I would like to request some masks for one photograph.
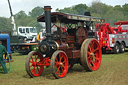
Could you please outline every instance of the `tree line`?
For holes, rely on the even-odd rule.
[[[16,29],[18,26],[27,26],[36,27],[38,32],[42,27],[37,21],[37,17],[38,17],[44,13],[43,7],[38,6],[33,9],[27,14],[26,15],[25,11],[22,10],[17,13],[14,15],[16,25]],[[0,17],[0,31],[10,31],[8,32],[12,31],[11,18],[12,17],[8,18],[4,17]]]
[[[88,6],[85,4],[80,4],[69,7],[64,7],[66,8],[62,9],[57,8],[56,11],[59,12],[66,13],[77,14],[82,15],[87,11],[89,11],[93,17],[99,17],[104,18],[106,23],[110,23],[113,27],[114,23],[114,22],[128,20],[128,4],[126,3],[123,5],[122,6],[120,5],[113,6],[109,5],[106,4],[96,0],[97,1],[93,1],[90,6]],[[22,10],[17,13],[14,15],[16,24],[16,26],[31,26],[36,27],[38,31],[43,27],[37,22],[37,17],[38,17],[44,13],[43,7],[38,6],[33,9],[27,14]],[[12,31],[11,18],[1,17],[0,18],[0,31],[2,30],[7,31],[5,30],[9,31]]]
[[[63,9],[61,9],[57,8],[56,11],[66,13],[78,14],[82,15],[87,11],[89,11],[93,17],[99,17],[104,18],[106,23],[109,23],[113,26],[115,22],[119,21],[128,20],[128,4],[125,3],[125,4],[121,6],[122,5],[118,5],[114,6],[108,5],[99,1],[93,1],[90,6],[88,6],[85,4],[79,4],[71,7],[67,7]]]

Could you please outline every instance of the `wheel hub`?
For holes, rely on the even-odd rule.
[[[94,53],[92,53],[94,52],[90,53],[90,56],[94,57]]]
[[[60,61],[60,66],[64,66],[65,65],[61,62]]]
[[[38,64],[35,62],[34,61],[32,65],[35,66]]]
[[[90,54],[92,62],[95,62],[95,56],[93,52],[91,53]]]
[[[119,49],[116,45],[116,51],[119,52]]]
[[[122,47],[122,51],[124,51],[124,46],[122,44],[121,49]]]

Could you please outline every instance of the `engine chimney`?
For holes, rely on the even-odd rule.
[[[45,15],[45,19],[46,31],[46,37],[49,42],[52,38],[51,33],[51,8],[52,10],[51,6],[44,6]]]

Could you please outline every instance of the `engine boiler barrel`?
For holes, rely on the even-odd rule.
[[[51,32],[51,8],[52,10],[51,6],[44,6],[45,15],[45,19],[46,31],[46,36],[48,41],[50,41],[52,39]]]
[[[60,45],[60,42],[58,42],[54,41],[57,47],[57,50],[68,50],[69,48],[68,44],[63,42],[62,41]]]

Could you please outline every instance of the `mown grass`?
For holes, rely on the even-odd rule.
[[[0,73],[0,85],[127,85],[128,83],[127,78],[128,80],[128,52],[124,52],[126,53],[118,54],[104,54],[102,57],[102,63],[99,69],[99,70],[92,72],[87,72],[78,64],[75,65],[72,69],[73,70],[69,70],[68,75],[67,73],[66,77],[59,79],[55,79],[51,73],[51,69],[49,68],[45,68],[45,69],[40,77],[32,78],[30,78],[27,74],[25,70],[25,64],[26,56],[28,55],[21,55],[17,53],[14,53],[13,56],[14,62],[11,63],[11,65],[12,69],[10,73],[6,74],[4,74]]]

